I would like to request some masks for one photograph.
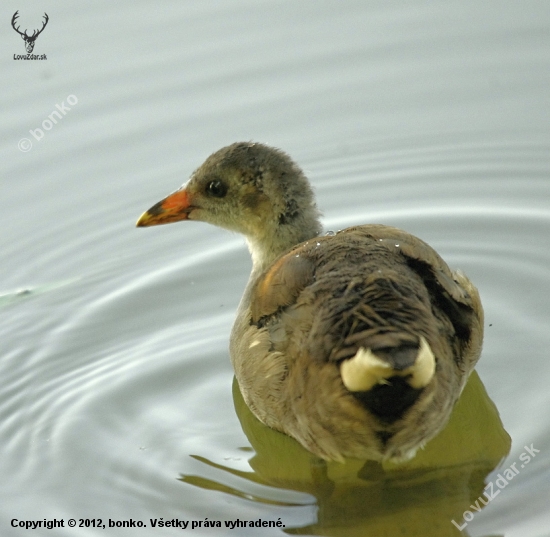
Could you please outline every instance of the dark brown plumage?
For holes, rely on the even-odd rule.
[[[413,456],[415,451],[443,428],[480,354],[483,332],[483,313],[477,290],[461,272],[452,272],[438,254],[424,242],[403,231],[382,225],[356,226],[331,235],[320,236],[320,223],[311,188],[301,170],[282,152],[261,144],[237,143],[212,154],[185,186],[139,218],[138,226],[150,225],[183,219],[202,220],[246,234],[253,261],[253,269],[238,312],[230,343],[231,358],[244,399],[260,421],[293,437],[314,454],[328,460],[342,460],[346,457],[401,460]]]

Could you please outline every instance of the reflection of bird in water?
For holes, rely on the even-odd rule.
[[[200,456],[192,456],[217,471],[216,480],[212,479],[212,470],[206,472],[210,478],[199,475],[182,475],[179,480],[197,487],[223,492],[261,505],[266,503],[284,510],[291,507],[293,513],[297,508],[311,506],[313,495],[317,510],[314,523],[305,527],[287,525],[284,531],[290,534],[327,535],[338,537],[345,535],[393,537],[400,534],[417,537],[440,537],[464,535],[451,523],[453,519],[462,523],[462,515],[479,498],[484,498],[485,479],[509,453],[511,442],[501,423],[497,409],[489,398],[476,372],[471,376],[444,430],[412,459],[402,463],[348,460],[344,464],[317,460],[293,440],[261,424],[248,409],[235,381],[233,388],[235,408],[244,431],[253,449],[253,455],[248,462],[253,471],[244,472],[240,461],[235,469],[228,463],[219,464]],[[251,448],[243,448],[243,459]],[[478,501],[480,508],[484,508],[484,501]],[[273,491],[284,488],[284,493]]]
[[[213,153],[182,188],[152,207],[138,220],[138,227],[184,220],[202,220],[246,235],[254,267],[240,306],[231,337],[231,357],[242,394],[251,411],[265,424],[289,435],[321,459],[341,461],[347,458],[401,461],[411,457],[443,428],[480,354],[483,328],[483,314],[477,290],[463,274],[451,271],[438,254],[425,243],[402,230],[380,225],[363,225],[320,237],[319,215],[309,183],[297,165],[281,151],[256,143],[236,143]]]

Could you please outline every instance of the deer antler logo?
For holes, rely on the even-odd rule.
[[[32,53],[37,38],[47,25],[49,19],[48,15],[44,12],[44,21],[41,30],[34,30],[31,36],[27,35],[26,29],[24,33],[19,30],[19,26],[17,27],[15,26],[17,18],[19,15],[17,10],[13,16],[11,23],[13,28],[16,32],[20,34],[25,43],[27,53]]]

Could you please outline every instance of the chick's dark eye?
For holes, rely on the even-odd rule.
[[[226,195],[227,191],[227,187],[222,181],[218,180],[213,180],[207,184],[206,189],[206,193],[214,197],[222,198]]]

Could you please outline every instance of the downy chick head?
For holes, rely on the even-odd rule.
[[[296,244],[319,234],[321,230],[318,211],[315,204],[313,192],[302,170],[282,151],[262,144],[249,142],[238,142],[216,151],[192,174],[188,182],[175,192],[153,206],[140,217],[136,225],[142,227],[168,223],[183,220],[199,220],[241,233],[247,237],[253,256],[271,258]]]

